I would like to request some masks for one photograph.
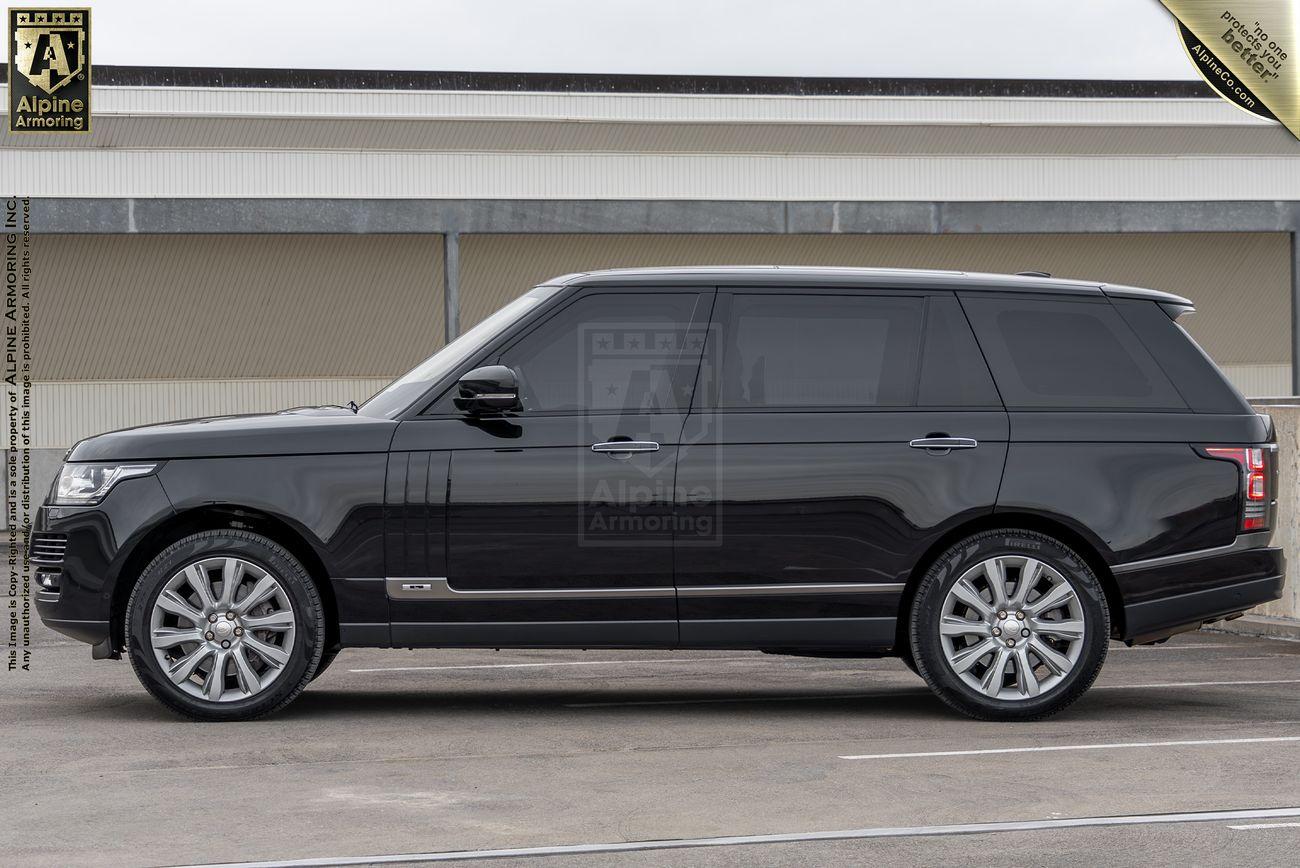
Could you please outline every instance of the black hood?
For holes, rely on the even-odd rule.
[[[189,458],[327,453],[383,452],[387,450],[397,422],[357,415],[346,407],[296,408],[273,414],[227,416],[171,422],[116,431],[88,438],[76,444],[69,453],[69,461],[123,461]]]

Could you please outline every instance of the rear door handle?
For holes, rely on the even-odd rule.
[[[658,452],[661,444],[651,441],[616,440],[597,443],[591,446],[592,452],[607,454],[610,458],[621,459],[627,459],[634,453]]]
[[[912,440],[908,444],[913,448],[930,450],[939,453],[945,453],[954,449],[972,449],[978,446],[977,439],[962,437],[926,437]]]

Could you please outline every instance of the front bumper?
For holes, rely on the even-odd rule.
[[[1231,546],[1113,568],[1123,601],[1123,620],[1120,637],[1131,644],[1149,643],[1245,612],[1251,608],[1280,598],[1286,578],[1286,560],[1281,548],[1268,546],[1270,533],[1241,535]]]
[[[33,591],[36,613],[48,627],[72,638],[96,646],[96,656],[107,656],[120,636],[115,636],[112,621],[118,576],[138,540],[174,511],[155,475],[123,480],[97,505],[89,507],[67,507],[44,505],[38,510],[33,527]],[[62,547],[62,557],[52,557],[40,551],[38,540],[57,539]],[[40,579],[47,577],[54,587],[46,589]]]

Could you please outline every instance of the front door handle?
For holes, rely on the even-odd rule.
[[[590,446],[593,452],[605,454],[612,458],[619,459],[627,459],[634,453],[657,452],[660,448],[660,444],[653,441],[616,440],[597,443]]]
[[[972,449],[978,446],[978,441],[972,438],[935,436],[911,440],[909,446],[913,448],[925,449],[936,454],[945,454],[954,449]]]

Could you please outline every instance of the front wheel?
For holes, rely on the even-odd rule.
[[[983,532],[963,540],[944,553],[921,580],[910,616],[910,647],[920,675],[946,704],[974,718],[993,720],[1033,720],[1059,712],[1081,696],[1094,681],[1105,658],[1110,629],[1108,612],[1100,583],[1085,561],[1061,542],[1042,534],[1017,529]]]
[[[207,531],[181,539],[160,553],[141,574],[128,603],[126,615],[128,657],[139,680],[155,698],[179,713],[197,720],[246,720],[269,714],[290,703],[307,685],[320,666],[325,639],[324,611],[317,589],[304,568],[286,549],[269,539],[250,532],[234,529]]]

